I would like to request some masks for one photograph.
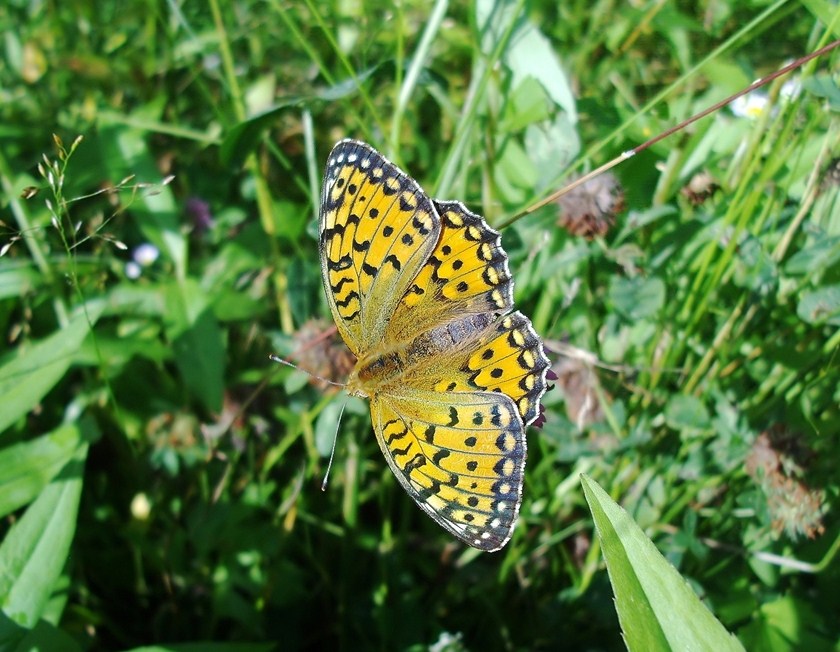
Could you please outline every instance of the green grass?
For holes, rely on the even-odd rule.
[[[6,346],[0,351],[0,648],[127,649],[147,645],[229,643],[222,649],[503,650],[624,648],[621,630],[647,633],[638,614],[619,616],[593,519],[579,476],[585,472],[622,506],[725,627],[749,650],[836,649],[839,634],[837,511],[840,416],[840,96],[836,51],[795,72],[796,96],[782,78],[765,89],[766,101],[748,116],[726,108],[614,168],[627,206],[604,236],[589,241],[562,230],[556,203],[516,220],[502,232],[521,308],[545,340],[561,380],[545,397],[548,422],[531,431],[522,520],[506,549],[490,556],[461,546],[410,503],[381,457],[363,401],[347,402],[327,491],[320,491],[343,397],[268,359],[269,353],[299,359],[306,368],[343,381],[339,348],[319,346],[301,355],[303,335],[326,331],[329,317],[321,286],[316,220],[324,158],[337,139],[365,139],[407,170],[436,198],[458,198],[498,227],[578,174],[609,160],[809,51],[840,37],[840,12],[822,2],[619,3],[288,3],[243,1],[238,3],[4,4],[0,86],[0,322]],[[693,199],[684,189],[702,171],[714,180],[709,195]],[[130,270],[136,248],[149,242],[160,255]],[[694,624],[706,621],[675,602],[675,614]],[[623,520],[603,502],[594,514]]]

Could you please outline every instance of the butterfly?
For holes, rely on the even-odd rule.
[[[366,143],[346,138],[335,145],[327,161],[321,196],[319,250],[325,292],[337,329],[357,360],[346,387],[349,394],[369,398],[372,423],[378,444],[397,480],[420,508],[442,527],[467,544],[488,552],[501,549],[511,537],[521,504],[526,454],[526,426],[538,419],[549,362],[528,317],[513,309],[513,282],[498,232],[460,202],[431,200],[415,180]]]

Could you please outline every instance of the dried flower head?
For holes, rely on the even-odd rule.
[[[584,237],[589,239],[605,235],[614,222],[617,214],[624,210],[624,193],[616,177],[610,173],[604,173],[586,182],[557,199],[560,210],[559,224],[571,234]]]
[[[716,190],[720,187],[712,176],[708,171],[704,170],[693,175],[687,185],[681,189],[681,194],[693,205],[700,205],[712,196]]]
[[[339,336],[334,326],[324,320],[314,319],[304,323],[294,336],[294,340],[296,344],[294,358],[303,370],[330,380],[341,382],[349,375],[355,364],[355,358]],[[313,377],[310,382],[320,389],[324,390],[332,386]]]
[[[814,539],[825,532],[822,518],[825,508],[823,491],[809,488],[802,479],[805,475],[807,466],[814,456],[801,445],[801,439],[783,427],[773,427],[758,436],[746,460],[746,472],[761,488],[766,497],[774,531],[794,539],[801,535]]]
[[[604,420],[604,414],[596,387],[598,386],[598,380],[592,364],[586,360],[585,351],[584,356],[572,355],[561,355],[553,368],[557,378],[557,382],[565,398],[567,417],[582,430],[587,426]],[[574,351],[574,347],[565,347],[569,352]]]
[[[825,192],[832,188],[840,187],[840,157],[831,160],[826,167],[820,186],[821,192]]]

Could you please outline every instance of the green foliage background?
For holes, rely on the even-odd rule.
[[[296,356],[304,323],[328,316],[320,281],[316,226],[320,176],[327,152],[343,136],[365,139],[405,168],[436,198],[460,198],[498,227],[576,174],[602,163],[840,35],[840,10],[825,2],[376,2],[44,3],[12,0],[0,7],[4,35],[0,73],[0,321],[5,342],[0,359],[0,604],[2,649],[125,649],[143,645],[218,642],[221,649],[502,650],[623,648],[612,595],[578,477],[585,471],[622,504],[729,630],[749,649],[838,649],[838,529],[840,250],[838,54],[828,54],[763,90],[765,100],[711,116],[618,166],[626,210],[604,237],[588,241],[561,230],[554,203],[503,229],[520,308],[532,317],[561,373],[560,386],[546,395],[547,425],[531,432],[522,520],[509,546],[493,556],[464,548],[423,515],[401,491],[379,454],[363,401],[348,401],[328,489],[319,490],[343,397],[311,385],[305,375],[268,362],[268,355]],[[335,349],[317,347],[304,366],[335,371]],[[704,170],[714,182],[708,197],[682,192]],[[160,256],[132,267],[132,258],[143,244],[153,244]]]

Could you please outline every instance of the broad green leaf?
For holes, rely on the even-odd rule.
[[[837,640],[832,638],[832,627],[827,624],[820,615],[814,604],[791,595],[787,595],[763,604],[751,621],[739,632],[746,645],[755,650],[837,650]]]
[[[299,370],[293,370],[285,379],[283,383],[284,390],[290,395],[299,391],[308,384],[311,379],[311,376],[304,372]]]
[[[668,402],[665,412],[666,423],[675,430],[683,430],[687,429],[702,430],[710,427],[710,415],[705,405],[698,397],[675,394]]]
[[[744,649],[737,639],[726,630],[697,597],[687,582],[661,554],[632,519],[599,485],[586,475],[581,475],[581,481],[595,524],[606,562],[615,597],[616,607],[624,638],[630,651],[686,650],[714,650],[718,652]]]
[[[165,305],[163,294],[158,285],[142,286],[129,283],[122,283],[113,286],[108,296],[108,314],[124,318],[126,314],[157,318],[165,313]]]
[[[80,448],[73,459],[12,527],[0,547],[0,607],[7,618],[23,628],[32,629],[39,621],[65,565],[76,527],[76,519],[83,481],[84,462],[87,452],[87,445]],[[0,632],[0,646],[9,643],[9,628],[7,620]],[[93,427],[83,422],[82,429]]]
[[[616,310],[630,322],[655,316],[663,306],[665,301],[665,285],[659,277],[645,278],[640,277],[628,278],[614,276],[610,285],[609,292],[610,299]]]
[[[559,172],[567,167],[571,161],[575,159],[580,151],[580,141],[577,132],[566,113],[558,113],[554,119],[532,124],[526,128],[524,142],[525,148],[534,166],[538,172],[536,187],[543,190],[555,183]]]
[[[24,652],[58,650],[62,652],[82,652],[83,648],[73,636],[66,631],[47,621],[42,620],[31,630],[23,630],[27,633],[14,648],[16,652]]]
[[[804,321],[810,324],[818,324],[827,323],[835,326],[840,325],[840,285],[832,285],[823,287],[813,291],[803,293],[797,307],[797,315]]]
[[[126,318],[120,321],[117,334],[107,332],[98,335],[95,343],[87,341],[82,345],[76,360],[79,365],[97,366],[101,360],[106,360],[109,368],[115,372],[133,358],[137,357],[159,362],[170,360],[172,356],[171,348],[160,338],[161,325],[151,320]]]
[[[806,8],[819,20],[825,25],[830,27],[835,37],[840,38],[840,22],[836,19],[837,11],[837,6],[829,0],[802,0],[802,5]]]
[[[78,310],[67,326],[44,339],[19,348],[0,365],[0,433],[35,407],[58,382],[76,360],[77,352],[92,326],[98,319],[104,306],[101,302],[87,304],[87,314]]]
[[[166,292],[166,331],[169,340],[172,344],[175,361],[186,384],[204,404],[209,409],[217,412],[221,410],[224,384],[224,345],[221,329],[210,307],[208,297],[198,284],[191,278],[181,282],[170,285]]]
[[[831,110],[835,111],[840,110],[840,91],[832,75],[826,74],[818,74],[806,80],[803,84],[803,88],[820,99],[825,99]]]
[[[496,0],[481,0],[476,5],[476,20],[482,34],[481,45],[484,53],[491,54],[510,26],[512,20],[517,21],[502,57],[504,62],[513,74],[512,89],[516,87],[528,78],[532,78],[538,81],[556,105],[567,113],[569,121],[573,124],[577,123],[576,105],[567,76],[550,42],[540,30],[521,12],[515,3]]]
[[[4,260],[4,264],[0,270],[0,299],[13,298],[17,298],[25,296],[37,288],[43,283],[44,279],[33,264],[22,264],[16,261],[11,263]]]
[[[278,649],[276,643],[209,643],[196,642],[194,643],[185,643],[166,645],[145,646],[134,648],[124,652],[268,652]]]
[[[336,400],[329,403],[319,414],[315,424],[314,437],[316,449],[322,457],[328,457],[332,451],[336,438],[339,434],[339,424],[346,400]]]
[[[231,128],[226,135],[220,149],[220,157],[223,163],[233,168],[240,166],[242,162],[255,147],[264,133],[270,126],[275,124],[283,112],[293,109],[300,109],[306,106],[311,99],[305,96],[290,96],[281,99],[270,108],[252,116]]]
[[[512,94],[508,97],[504,108],[504,112],[497,127],[499,134],[503,134],[520,131],[533,123],[548,120],[554,112],[543,88],[535,79],[529,78],[514,89]]]
[[[789,274],[796,275],[815,275],[835,265],[840,258],[840,237],[829,237],[822,234],[820,238],[815,240],[802,249],[794,253],[785,264],[784,271]]]
[[[4,516],[34,500],[43,489],[70,460],[81,446],[91,442],[97,434],[93,429],[82,430],[78,424],[66,424],[50,433],[32,440],[19,443],[0,450],[0,515]]]
[[[521,201],[522,188],[530,187],[533,179],[537,174],[537,170],[526,152],[518,142],[512,139],[507,141],[506,146],[499,152],[500,156],[495,171],[495,178],[505,192],[506,198],[510,201]],[[521,197],[516,197],[513,193],[517,193]]]

